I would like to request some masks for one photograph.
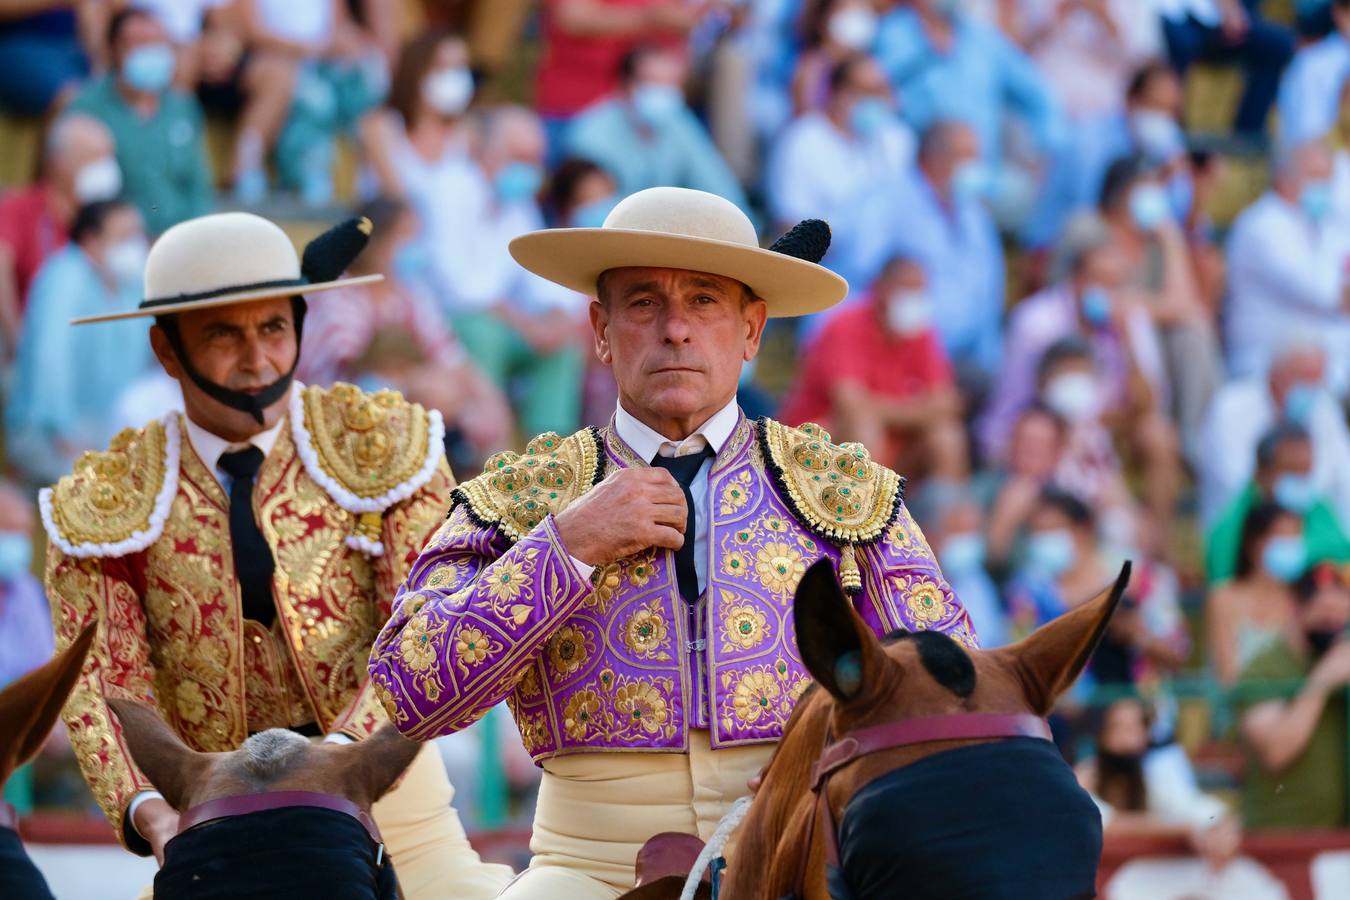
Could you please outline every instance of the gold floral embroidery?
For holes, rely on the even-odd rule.
[[[886,534],[886,540],[890,545],[904,554],[930,560],[934,558],[932,551],[919,527],[903,506],[895,522]]]
[[[667,701],[654,683],[638,680],[621,686],[615,694],[615,707],[620,718],[628,720],[649,735],[654,735],[663,729],[671,719]]]
[[[788,695],[792,704],[795,704],[812,684],[812,679],[806,676],[800,676],[788,690]]]
[[[722,569],[725,574],[734,577],[746,576],[751,570],[751,564],[749,556],[745,553],[740,551],[729,551],[723,555]]]
[[[525,623],[533,610],[533,589],[532,581],[539,551],[537,547],[529,547],[512,559],[499,559],[482,579],[493,610],[501,619],[510,621],[519,626]]]
[[[776,516],[768,516],[761,521],[761,527],[768,532],[779,534],[786,534],[789,530],[789,526],[787,522],[781,518]]]
[[[950,607],[939,586],[933,581],[926,579],[915,579],[909,582],[907,588],[905,582],[909,580],[902,577],[895,579],[905,599],[906,606],[916,628],[925,629],[947,617],[950,611]]]
[[[335,550],[340,544],[340,536],[335,530],[321,529],[293,542],[278,547],[277,556],[278,566],[288,575],[293,590],[301,596],[309,598],[318,596],[326,567]]]
[[[574,740],[584,740],[595,731],[595,722],[601,706],[601,700],[595,692],[590,690],[580,690],[570,698],[563,712],[564,728],[568,736]]]
[[[548,733],[544,721],[544,715],[540,713],[531,715],[516,715],[517,723],[525,750],[531,754],[548,743]]]
[[[467,678],[470,666],[476,666],[500,648],[494,641],[479,628],[462,627],[455,633],[454,654],[457,667]]]
[[[638,657],[668,660],[672,657],[661,649],[666,645],[668,636],[668,627],[660,612],[659,600],[653,599],[630,616],[621,628],[626,645]]]
[[[550,640],[548,647],[548,659],[556,675],[563,678],[574,674],[584,666],[593,654],[593,645],[591,636],[584,628],[568,625],[559,629]]]
[[[603,615],[608,612],[613,598],[620,585],[622,579],[621,568],[618,564],[611,564],[596,570],[592,576],[593,591],[583,601],[583,606],[597,610]]]
[[[408,402],[399,392],[389,390],[367,393],[352,385],[339,382],[328,388],[309,386],[303,391],[304,426],[323,472],[337,481],[343,488],[361,498],[376,498],[409,482],[423,470],[428,452],[430,428],[429,414],[422,406]]]
[[[495,568],[487,582],[488,592],[493,599],[502,602],[513,602],[519,597],[522,588],[528,581],[521,564],[513,561],[503,561]]]
[[[733,696],[733,706],[735,714],[740,721],[747,724],[756,722],[770,710],[782,693],[782,689],[776,679],[769,673],[762,670],[752,670],[744,674],[736,685]]]
[[[744,650],[749,650],[760,644],[769,632],[766,615],[752,604],[745,603],[730,606],[724,609],[722,619],[723,636],[726,642],[723,648],[724,653],[733,652],[733,645]],[[724,600],[735,598],[730,592],[723,591]]]
[[[628,577],[633,586],[640,588],[645,586],[649,581],[654,571],[654,551],[646,551],[633,559],[627,568]]]
[[[447,626],[443,623],[435,629],[429,628],[429,621],[425,614],[414,615],[402,629],[399,650],[403,663],[416,672],[428,671],[436,662],[436,656],[434,639],[445,631]]]
[[[178,478],[178,472],[166,472],[166,429],[160,422],[152,422],[141,429],[125,429],[113,438],[107,451],[83,453],[76,461],[73,473],[62,478],[53,489],[51,507],[53,523],[60,537],[74,545],[116,544],[149,529],[158,496],[167,478]]]
[[[442,589],[449,588],[457,584],[464,575],[464,567],[455,563],[444,563],[435,567],[423,580],[422,587],[428,589]]]
[[[801,553],[786,543],[771,541],[765,544],[757,551],[755,569],[761,584],[774,593],[782,595],[794,589],[806,570]]]
[[[517,684],[517,690],[522,697],[528,698],[538,696],[541,692],[537,666],[533,665],[524,670]]]
[[[200,687],[196,682],[184,680],[178,684],[176,692],[176,707],[178,715],[184,720],[194,725],[200,725],[206,718],[206,702]]]
[[[722,489],[719,511],[722,515],[731,515],[745,507],[750,498],[749,486],[751,482],[751,473],[747,470],[741,472]]]

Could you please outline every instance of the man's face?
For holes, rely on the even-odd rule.
[[[1079,272],[1081,286],[1096,285],[1111,290],[1119,288],[1124,282],[1127,271],[1127,264],[1122,255],[1112,243],[1089,251],[1084,257]]]
[[[1180,119],[1184,102],[1184,91],[1180,80],[1171,71],[1159,70],[1148,79],[1136,101],[1136,108],[1153,110]]]
[[[666,423],[670,432],[690,432],[735,397],[743,363],[755,358],[768,314],[763,300],[744,301],[744,286],[730,278],[699,272],[664,268],[626,267],[606,272],[603,301],[593,303],[590,312],[599,360],[612,367],[624,408],[655,429]]]
[[[1013,474],[1038,480],[1047,480],[1057,467],[1062,449],[1062,439],[1058,423],[1043,411],[1033,411],[1025,414],[1019,419],[1012,432],[1009,448],[1009,466]]]
[[[155,17],[148,14],[133,16],[124,23],[118,36],[118,41],[112,46],[114,59],[119,69],[128,54],[138,47],[154,44],[166,44],[168,40],[166,31]]]
[[[1273,458],[1268,466],[1259,468],[1255,476],[1256,482],[1266,496],[1273,496],[1275,487],[1282,476],[1290,475],[1305,479],[1311,477],[1313,466],[1313,451],[1311,442],[1305,439],[1292,437],[1283,441],[1276,446]]]
[[[871,97],[889,101],[891,96],[889,83],[880,65],[873,59],[867,58],[852,65],[847,81],[840,88],[850,100],[856,100]]]
[[[927,170],[931,182],[938,192],[945,195],[949,191],[954,175],[963,165],[977,161],[979,154],[978,140],[973,130],[965,125],[952,125],[947,140],[948,152],[937,158],[930,158],[923,160],[923,166]]]
[[[191,365],[210,382],[245,393],[257,393],[292,370],[298,351],[291,299],[275,298],[267,300],[185,312],[176,317],[184,350]],[[166,373],[180,382],[187,410],[195,422],[217,435],[232,440],[241,440],[274,426],[284,413],[287,400],[283,397],[264,411],[264,424],[260,426],[250,414],[231,408],[206,395],[187,376],[163,332],[155,327],[151,333],[153,348]]]

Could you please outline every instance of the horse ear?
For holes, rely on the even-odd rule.
[[[392,724],[386,724],[364,740],[339,747],[348,769],[348,782],[355,794],[351,799],[361,805],[369,806],[390,790],[398,779],[410,765],[422,748],[422,744],[402,736]]]
[[[91,622],[61,653],[0,691],[0,735],[5,735],[0,750],[0,785],[18,767],[36,754],[49,734],[81,672],[86,655],[97,629],[97,622]]]
[[[195,751],[184,744],[155,709],[144,703],[124,698],[110,698],[107,702],[120,722],[123,736],[135,763],[174,809],[181,811],[192,787],[203,777],[209,766],[212,754]]]
[[[1132,563],[1126,561],[1113,585],[1103,590],[1093,599],[1047,623],[1016,644],[991,652],[1010,660],[1021,681],[1027,698],[1033,710],[1040,715],[1047,715],[1061,694],[1071,686],[1096,648],[1129,582]]]
[[[840,703],[846,703],[860,695],[868,681],[869,670],[875,667],[881,648],[871,631],[858,615],[842,590],[829,560],[821,559],[809,568],[797,586],[794,603],[794,619],[798,648],[804,664],[818,683]]]

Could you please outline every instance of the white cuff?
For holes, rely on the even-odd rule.
[[[333,733],[325,736],[322,743],[345,744],[355,743],[348,735],[340,733]]]
[[[583,580],[589,581],[596,568],[596,567],[586,563],[569,554],[569,558],[578,572],[581,576]]]
[[[140,835],[139,829],[136,828],[135,819],[135,813],[138,807],[144,802],[151,799],[164,799],[162,794],[157,791],[150,790],[138,793],[131,801],[128,807],[127,816],[133,828]],[[145,839],[145,834],[140,836]]]

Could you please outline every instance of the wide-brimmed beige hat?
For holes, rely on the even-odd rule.
[[[510,253],[522,267],[551,281],[592,297],[602,272],[623,267],[661,267],[704,272],[739,280],[766,302],[769,316],[795,316],[821,311],[843,300],[849,289],[844,278],[817,263],[828,246],[828,226],[816,219],[797,227],[810,232],[810,240],[790,240],[792,233],[767,250],[760,248],[753,223],[734,203],[711,193],[675,187],[655,187],[632,194],[614,207],[600,228],[549,229],[523,234],[510,242]]]
[[[306,246],[303,263],[285,232],[271,221],[247,212],[227,212],[190,219],[170,228],[158,238],[148,253],[144,277],[145,297],[134,310],[75,319],[73,325],[161,315],[302,294],[307,297],[333,288],[377,282],[384,276],[376,274],[341,279],[340,274],[362,248],[372,229],[369,220],[355,218],[332,228]]]

